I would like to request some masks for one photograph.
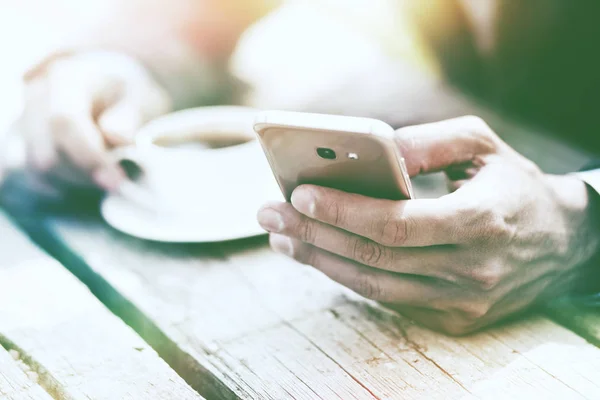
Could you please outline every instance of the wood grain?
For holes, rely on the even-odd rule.
[[[0,345],[19,357],[19,362],[25,365],[37,379],[40,386],[55,398],[82,399],[142,399],[146,398],[175,399],[201,399],[199,395],[182,380],[134,331],[113,315],[79,282],[61,265],[36,247],[20,233],[0,214],[0,326]],[[36,394],[35,385],[31,385],[32,396]],[[6,365],[5,359],[1,364]]]
[[[53,398],[37,384],[37,374],[24,364],[19,362],[19,353],[13,351],[9,354],[4,348],[0,347],[0,398],[8,400],[50,400]]]
[[[294,398],[306,399],[319,398],[368,399],[379,398],[500,398],[504,397],[527,398],[543,393],[548,398],[591,398],[598,388],[594,384],[600,377],[600,351],[572,332],[541,316],[510,325],[501,326],[468,338],[454,339],[432,332],[357,296],[311,269],[274,254],[259,239],[215,246],[169,245],[150,243],[127,237],[107,228],[100,222],[55,220],[51,226],[85,262],[73,267],[91,269],[116,290],[107,301],[114,310],[134,306],[127,312],[157,330],[145,332],[151,338],[159,333],[183,354],[191,355],[197,365],[180,365],[182,369],[204,370],[229,389],[231,398],[273,399]],[[198,389],[210,394],[211,388],[205,386]],[[211,380],[203,377],[204,385]]]

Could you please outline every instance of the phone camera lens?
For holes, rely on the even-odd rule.
[[[336,159],[336,155],[335,151],[329,148],[317,148],[317,152],[318,156],[324,159],[331,160],[332,160]]]

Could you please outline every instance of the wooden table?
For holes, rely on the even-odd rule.
[[[547,399],[600,398],[600,332],[600,317],[594,309],[584,310],[566,299],[528,316],[464,338],[453,338],[432,332],[337,285],[313,269],[270,252],[264,238],[209,245],[168,245],[139,240],[112,230],[94,213],[78,208],[62,214],[40,215],[23,206],[27,198],[4,202],[15,222],[0,214],[0,398],[29,399],[191,399],[204,397],[210,399],[366,399],[543,398]],[[550,172],[569,172],[584,164],[588,156],[544,136],[490,117],[493,126],[511,144]],[[437,196],[442,185],[438,175],[416,180],[419,196]]]

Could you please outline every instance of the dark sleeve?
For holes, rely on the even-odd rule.
[[[585,267],[587,270],[585,274],[587,283],[578,294],[573,295],[573,299],[580,305],[588,307],[600,308],[600,254],[597,254],[590,259]],[[587,184],[591,198],[592,206],[597,211],[594,215],[594,218],[600,227],[600,193],[597,181],[596,176],[600,176],[600,160],[594,160],[583,167],[577,175]]]
[[[590,162],[583,167],[580,171],[588,171],[596,169],[600,169],[600,160],[595,160],[591,162]]]

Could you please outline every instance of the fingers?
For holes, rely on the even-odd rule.
[[[98,140],[99,133],[92,121],[86,118],[63,116],[53,116],[50,122],[50,127],[55,143],[70,160],[78,167],[85,171],[91,171],[101,165],[103,161],[104,144]]]
[[[97,185],[107,190],[116,190],[123,178],[123,174],[119,166],[110,161],[106,153],[107,149],[102,133],[94,122],[92,112],[98,101],[94,94],[83,86],[76,90],[62,90],[56,88],[48,95],[49,105],[49,112],[47,127],[50,131],[50,135],[37,134],[35,139],[44,142],[43,137],[50,137],[45,141],[50,141],[54,150],[59,151],[65,156],[79,169],[90,176]],[[61,81],[50,81],[55,86]]]
[[[104,111],[99,118],[98,123],[98,127],[103,134],[106,141],[110,146],[117,146],[129,144],[133,142],[135,134],[143,122],[141,113],[138,104],[130,101],[130,99],[123,99],[123,100]]]
[[[326,251],[367,266],[399,273],[422,275],[443,278],[448,274],[447,267],[457,262],[457,251],[456,247],[441,246],[424,249],[418,248],[395,248],[384,246],[373,241],[309,218],[299,213],[289,203],[274,203],[265,206],[258,213],[258,221],[267,231],[284,235],[312,245]]]
[[[103,158],[106,147],[101,134],[94,123],[92,114],[97,100],[88,80],[88,77],[83,74],[74,74],[66,75],[69,70],[57,69],[52,69],[48,81],[48,91],[47,95],[48,111],[48,118],[47,125],[52,137],[53,145],[62,152],[79,168],[87,172],[91,172],[100,166],[105,162]],[[38,140],[45,135],[41,133],[35,136]]]
[[[28,164],[38,171],[46,172],[58,162],[58,155],[54,147],[53,139],[48,126],[48,103],[46,100],[48,93],[46,81],[41,80],[34,80],[26,87],[25,94],[25,106],[21,116],[14,126],[14,130],[15,134],[19,134],[24,139],[26,146],[26,156]]]
[[[67,158],[79,169],[90,176],[95,184],[106,190],[116,190],[120,184],[124,176],[119,166],[110,161],[105,151],[104,144],[98,144],[94,138],[101,136],[96,126],[89,119],[61,118],[54,117],[51,127],[56,144]]]
[[[306,216],[374,241],[382,245],[400,247],[416,247],[462,243],[470,239],[474,231],[463,228],[464,220],[463,202],[455,201],[452,194],[436,199],[422,199],[402,201],[394,201],[377,199],[312,185],[302,185],[293,192],[291,200],[293,207]]]
[[[273,249],[289,256],[300,262],[314,267],[333,280],[345,286],[363,296],[373,300],[398,304],[433,307],[447,297],[453,289],[447,288],[441,288],[429,282],[418,278],[400,275],[374,269],[363,266],[307,244],[279,235],[273,234],[270,239]]]
[[[107,143],[111,146],[117,146],[131,144],[134,140],[135,135],[144,123],[152,119],[169,111],[170,107],[170,102],[166,94],[160,90],[155,88],[147,88],[144,90],[137,90],[134,88],[129,88],[125,94],[115,103],[104,110],[98,120],[98,125]]]
[[[98,128],[107,144],[112,147],[120,146],[133,143],[136,134],[143,124],[149,120],[165,113],[170,109],[170,102],[166,93],[157,88],[147,88],[143,90],[135,86],[128,89],[124,95],[114,104],[103,111],[98,120]],[[116,169],[110,164],[106,164],[101,168],[97,169],[92,176],[95,182],[104,188],[116,189],[123,178],[123,173],[120,168]]]
[[[170,107],[169,98],[142,66],[133,59],[117,53],[87,52],[54,62],[36,76],[30,78],[27,84],[26,106],[19,124],[20,135],[25,138],[29,164],[44,172],[51,168],[53,173],[57,172],[62,155],[66,160],[65,165],[73,165],[105,189],[112,190],[119,185],[123,177],[120,167],[110,161],[107,153],[110,147],[131,143],[140,126],[148,120],[168,111]],[[73,175],[83,176],[77,171],[71,171]]]
[[[468,116],[439,122],[408,127],[396,131],[396,142],[405,160],[409,176],[415,176],[421,173],[427,173],[439,171],[453,165],[469,162],[480,156],[495,152],[501,142],[485,122],[477,117]]]
[[[455,300],[453,307],[442,307],[443,311],[397,304],[386,304],[391,308],[429,328],[446,333],[453,336],[459,336],[471,333],[505,318],[509,316],[515,316],[527,310],[536,300],[541,292],[551,284],[552,277],[546,276],[521,287],[517,290],[508,292],[504,297],[491,299],[489,295],[485,296],[473,296],[469,297]],[[560,288],[552,293],[562,293]]]

